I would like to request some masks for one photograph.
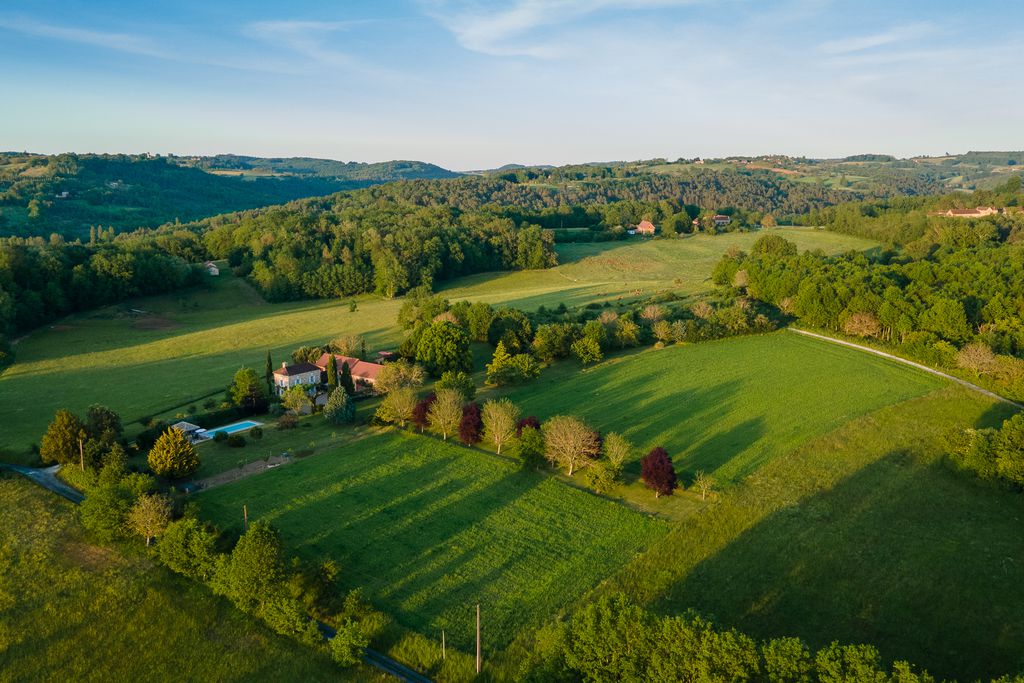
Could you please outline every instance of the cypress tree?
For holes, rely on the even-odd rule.
[[[327,384],[330,391],[332,391],[337,388],[339,379],[336,359],[331,355],[327,364]]]
[[[268,389],[268,395],[273,395],[273,366],[270,351],[268,350],[266,355],[265,378]]]
[[[351,370],[347,362],[342,362],[340,379],[338,381],[340,386],[343,388],[348,395],[353,395],[355,392],[355,387],[351,373]]]

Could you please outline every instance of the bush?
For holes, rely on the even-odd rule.
[[[228,447],[237,448],[244,447],[247,443],[244,435],[240,434],[232,434],[227,437],[226,443]]]
[[[221,431],[217,431],[219,432],[215,432],[213,440],[218,443],[222,443],[228,439],[228,433]]]
[[[249,435],[252,440],[258,440],[262,439],[263,435],[263,429],[258,426],[249,429]]]
[[[298,419],[295,415],[285,414],[280,417],[277,421],[277,428],[282,430],[293,429],[298,426]]]

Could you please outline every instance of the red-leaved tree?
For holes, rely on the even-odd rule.
[[[429,423],[428,418],[429,408],[436,398],[436,396],[432,391],[427,397],[417,403],[413,410],[412,417],[412,422],[421,432],[425,431]]]
[[[522,430],[527,427],[539,430],[541,426],[540,420],[534,416],[529,416],[518,420],[516,428],[516,434],[517,438],[522,436]]]
[[[473,402],[463,405],[463,412],[459,427],[459,436],[461,441],[467,445],[472,445],[480,442],[481,438],[482,424],[481,409],[478,403]]]
[[[670,495],[677,486],[677,477],[672,463],[666,450],[661,447],[655,447],[647,455],[642,458],[641,463],[642,472],[641,477],[647,487],[655,491],[656,497],[663,495]]]

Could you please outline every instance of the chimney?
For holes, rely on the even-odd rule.
[[[286,369],[287,367],[287,363],[283,361],[281,364],[281,369]]]

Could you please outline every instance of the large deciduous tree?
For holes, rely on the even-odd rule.
[[[641,461],[641,478],[647,487],[655,492],[656,497],[663,495],[670,495],[677,486],[677,479],[674,467],[665,449],[661,447],[654,447]]]
[[[170,499],[163,495],[157,494],[147,494],[139,497],[127,515],[127,523],[132,530],[145,539],[147,548],[154,538],[161,535],[171,521],[172,507]]]
[[[479,404],[474,402],[468,403],[463,406],[462,416],[459,425],[459,437],[461,441],[467,445],[472,445],[480,442],[481,438],[481,432],[483,427],[481,409]]]
[[[391,391],[387,394],[376,411],[376,417],[383,422],[395,423],[404,428],[407,422],[411,421],[417,401],[415,391],[409,387],[402,387]]]
[[[444,371],[472,371],[472,360],[468,335],[460,326],[445,320],[430,323],[424,331],[417,346],[416,358],[432,376],[439,377]]]
[[[502,446],[510,441],[515,436],[517,423],[520,413],[519,408],[509,400],[504,399],[490,400],[485,403],[482,410],[482,419],[485,438],[495,445],[497,453],[501,453]]]
[[[379,372],[374,385],[377,392],[386,393],[399,388],[416,388],[422,386],[425,380],[425,372],[422,366],[412,363],[405,359],[399,360],[385,364]]]
[[[312,402],[304,386],[296,385],[285,390],[281,397],[281,405],[296,415],[303,413],[307,409],[311,407]]]
[[[458,429],[462,414],[463,396],[457,389],[449,388],[437,390],[435,399],[429,407],[427,417],[428,423],[431,429],[442,436],[444,440]]]
[[[221,565],[214,578],[213,585],[214,591],[227,597],[241,610],[251,612],[261,607],[275,595],[277,587],[285,576],[281,543],[276,532],[264,522],[256,521],[240,538],[227,560]]]
[[[198,469],[200,462],[194,446],[180,430],[169,428],[159,437],[148,455],[148,463],[150,468],[155,474],[173,479],[187,476],[193,473]]]
[[[576,471],[590,464],[600,453],[600,445],[597,434],[580,419],[572,416],[555,416],[545,421],[542,428],[545,446],[545,457],[554,466],[564,468],[570,477]]]

